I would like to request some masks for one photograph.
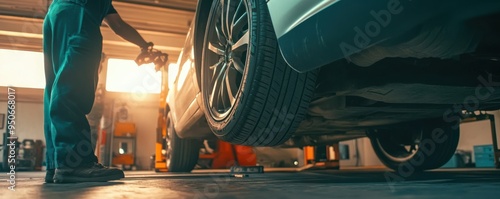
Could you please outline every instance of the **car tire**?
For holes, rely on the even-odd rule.
[[[225,141],[235,144],[258,146],[273,146],[281,144],[289,139],[304,118],[314,91],[317,71],[298,73],[286,64],[281,55],[265,0],[256,0],[252,1],[242,0],[238,1],[232,0],[232,4],[227,1],[214,1],[207,24],[206,24],[201,71],[202,96],[206,119],[208,124],[216,136]]]
[[[196,165],[199,157],[199,152],[201,144],[201,140],[195,139],[183,139],[178,137],[173,125],[173,123],[169,114],[167,120],[167,124],[166,149],[166,153],[165,153],[168,172],[191,172]]]
[[[379,130],[370,132],[369,135],[374,151],[384,165],[393,170],[403,173],[416,172],[439,168],[448,162],[455,152],[458,144],[460,135],[458,126],[454,126],[441,122],[430,121],[419,127],[412,126]]]

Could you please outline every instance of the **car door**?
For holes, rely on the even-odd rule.
[[[173,88],[170,88],[169,95],[167,100],[169,104],[176,131],[178,132],[182,131],[189,122],[190,118],[193,115],[193,111],[199,110],[199,106],[196,101],[196,97],[199,92],[199,90],[192,77],[197,77],[193,67],[194,61],[193,47],[192,34],[192,28],[188,33],[184,47],[179,57],[178,63],[178,70],[173,84]]]

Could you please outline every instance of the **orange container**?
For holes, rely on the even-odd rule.
[[[115,165],[133,165],[134,163],[134,156],[131,154],[121,154],[119,155],[115,155],[112,160],[112,164]]]
[[[135,136],[136,132],[136,128],[135,123],[127,122],[117,122],[119,123],[115,123],[114,136],[123,137],[131,137]]]

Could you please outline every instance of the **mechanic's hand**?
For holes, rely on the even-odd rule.
[[[148,42],[147,44],[140,47],[141,48],[141,52],[152,50],[154,46],[154,43],[152,42]]]
[[[144,46],[141,47],[141,52],[137,57],[135,60],[136,64],[140,66],[144,64],[153,63],[155,64],[155,71],[159,71],[164,65],[165,67],[168,61],[168,54],[162,52],[158,50],[153,48],[154,44],[151,42],[149,42],[148,45]]]

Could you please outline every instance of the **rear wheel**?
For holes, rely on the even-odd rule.
[[[278,145],[286,141],[293,133],[305,116],[315,86],[316,72],[299,73],[290,68],[282,58],[277,42],[265,0],[217,0],[213,3],[206,28],[202,61],[201,76],[203,102],[207,121],[212,130],[220,139],[236,144],[259,146],[269,146]]]
[[[167,131],[165,152],[166,160],[166,164],[169,172],[188,172],[192,171],[197,163],[199,156],[199,152],[201,144],[201,140],[195,139],[183,139],[178,137],[175,131],[172,120],[168,114],[167,123]]]
[[[377,130],[370,133],[371,142],[375,152],[381,161],[388,167],[394,170],[402,172],[421,171],[438,168],[447,163],[454,154],[458,144],[459,138],[459,128],[453,128],[452,125],[436,122],[425,123],[423,127],[411,127]]]

